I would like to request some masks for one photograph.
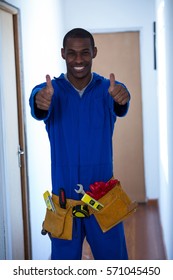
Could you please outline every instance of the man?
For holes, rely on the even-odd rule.
[[[128,111],[130,95],[128,91],[124,85],[116,81],[114,74],[110,74],[110,80],[91,72],[92,64],[92,60],[97,56],[97,49],[94,42],[93,36],[86,30],[79,28],[75,28],[66,34],[63,41],[63,47],[61,50],[62,57],[66,62],[67,74],[62,74],[57,78],[51,79],[49,75],[46,76],[46,83],[36,86],[33,90],[30,99],[31,113],[34,118],[45,122],[50,142],[51,152],[52,190],[53,195],[58,196],[60,187],[64,188],[67,199],[72,199],[76,201],[81,201],[81,194],[76,193],[74,190],[79,183],[83,185],[85,191],[88,191],[90,185],[97,181],[107,182],[113,175],[112,144],[112,136],[115,122],[117,116],[124,116]],[[68,240],[64,239],[51,237],[52,249],[51,259],[68,259],[74,260],[81,259],[83,241],[85,237],[89,243],[95,259],[127,259],[127,253],[123,227],[121,222],[103,234],[94,216],[94,214],[86,218],[73,218],[72,239]]]

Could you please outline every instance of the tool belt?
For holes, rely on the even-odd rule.
[[[102,231],[105,232],[107,231],[117,224],[122,221],[134,212],[137,208],[137,203],[132,201],[122,188],[120,182],[118,182],[113,189],[112,189],[102,197],[98,201],[105,206],[99,211],[97,211],[90,207],[88,207],[90,215],[94,215]],[[47,209],[45,219],[43,225],[44,230],[50,233],[52,237],[63,239],[71,240],[72,238],[73,219],[74,219],[72,212],[73,207],[78,205],[82,205],[86,204],[82,201],[70,199],[67,198],[66,209],[61,208],[59,204],[59,196],[52,194],[52,200],[54,204],[56,212],[50,211],[52,210]]]

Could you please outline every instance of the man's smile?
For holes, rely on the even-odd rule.
[[[76,71],[80,72],[84,70],[86,68],[83,66],[77,66],[73,67],[75,71]]]

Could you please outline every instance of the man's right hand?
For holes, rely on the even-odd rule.
[[[46,75],[46,86],[43,88],[36,94],[35,99],[36,104],[38,109],[44,110],[48,111],[51,103],[52,97],[54,93],[54,90],[52,84],[51,79],[49,75]]]

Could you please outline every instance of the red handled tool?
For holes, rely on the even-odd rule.
[[[64,188],[60,188],[59,193],[59,203],[61,208],[66,209],[66,197]]]

